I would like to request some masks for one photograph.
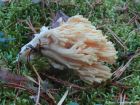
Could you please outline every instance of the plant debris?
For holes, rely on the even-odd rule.
[[[139,48],[138,50],[136,50],[135,54],[131,57],[125,65],[121,65],[113,74],[113,79],[118,79],[129,66],[134,58],[137,58],[140,54]]]
[[[45,91],[43,90],[42,90],[40,82],[41,82],[39,78],[39,81],[34,83],[38,83],[36,85],[40,86],[38,88],[38,92],[36,91],[37,87],[33,87],[35,86],[31,85],[32,83],[32,81],[31,81],[27,78],[23,76],[17,75],[14,74],[9,72],[9,71],[4,70],[0,70],[0,80],[3,81],[2,85],[6,87],[14,88],[24,90],[26,90],[29,94],[34,95],[36,94],[37,95],[36,104],[37,105],[38,105],[40,96],[44,99],[50,104],[48,105],[55,105],[54,99],[48,95],[49,91],[47,94],[43,92]]]
[[[140,46],[140,0],[117,0],[113,1],[109,0],[53,0],[0,0],[0,39],[2,39],[0,42],[0,103],[3,105],[35,105],[35,103],[41,105],[56,105],[60,100],[63,96],[67,88],[71,86],[69,93],[65,98],[63,102],[64,105],[96,105],[103,104],[107,105],[114,104],[112,105],[125,104],[140,104],[140,75],[139,77],[140,71],[140,55],[135,58],[131,59],[136,53]],[[108,66],[113,73],[117,69],[116,73],[112,76],[113,80],[108,80],[104,82],[98,83],[94,83],[91,85],[89,85],[80,80],[78,73],[71,69],[59,62],[56,62],[55,60],[43,55],[41,52],[46,45],[38,46],[43,43],[38,44],[37,48],[34,49],[31,45],[27,47],[33,48],[32,49],[28,56],[28,63],[31,63],[31,65],[23,63],[15,64],[16,57],[21,47],[33,39],[36,35],[40,34],[39,30],[43,25],[48,26],[48,30],[50,30],[61,27],[63,23],[64,24],[72,17],[79,14],[88,19],[89,19],[92,25],[96,26],[96,30],[102,30],[104,36],[107,36],[108,41],[110,40],[114,45],[117,52],[117,56],[118,58],[115,63],[110,65],[106,62],[102,62],[102,64]],[[63,71],[55,68],[64,69]],[[33,66],[35,67],[35,71],[33,70]],[[31,61],[33,57],[35,60]],[[66,14],[62,13],[63,10]],[[49,64],[51,63],[54,67]],[[61,54],[56,54],[59,56]],[[110,30],[106,29],[109,28]]]

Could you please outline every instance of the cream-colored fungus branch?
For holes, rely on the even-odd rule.
[[[44,26],[41,28],[41,32],[35,35],[34,39],[29,42],[29,43],[22,47],[20,54],[20,58],[27,58],[28,53],[31,51],[31,47],[27,47],[30,45],[34,48],[38,48],[38,44],[42,48],[40,52],[45,56],[51,59],[51,63],[54,67],[63,68],[62,66],[65,66],[71,69],[75,70],[75,71],[80,78],[90,84],[94,82],[99,82],[104,81],[111,77],[111,75],[110,68],[103,64],[106,63],[113,64],[115,61],[116,57],[116,53],[117,53],[112,42],[111,42],[107,40],[107,36],[104,36],[101,31],[102,30],[97,30],[91,23],[89,20],[80,15],[75,15],[77,16],[70,17],[67,22],[61,22],[60,26],[57,27],[52,29],[48,29],[48,28]],[[31,53],[31,57],[33,57],[34,53]],[[60,66],[57,65],[62,65]]]

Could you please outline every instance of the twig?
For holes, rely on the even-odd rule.
[[[71,96],[81,91],[79,90],[75,90],[71,92],[67,95]]]
[[[11,26],[16,24],[15,20],[14,22],[10,23],[8,26],[4,27],[3,31],[4,30],[8,28],[11,27]]]
[[[136,20],[137,18],[137,16],[135,15],[129,20],[128,24],[130,24]]]
[[[116,102],[118,103],[114,102],[108,102],[109,105],[118,105],[119,103],[119,105],[123,103],[126,105],[139,105],[140,102],[138,101],[132,102],[134,101],[127,101],[123,102]]]
[[[106,24],[102,24],[104,25],[100,25],[95,28],[100,29],[106,26]]]
[[[103,4],[103,0],[94,0],[96,1],[92,3],[87,0],[85,2],[87,3],[90,8],[94,8],[99,5]]]
[[[118,43],[126,50],[127,50],[127,48],[121,40],[110,28],[106,27],[106,28],[111,34]]]
[[[36,101],[35,105],[38,105],[39,103],[40,96],[40,92],[41,84],[40,86],[41,79],[35,67],[33,66],[32,66],[35,73],[36,73],[38,80],[38,92]]]
[[[33,77],[27,76],[25,74],[25,77],[34,83],[38,85],[38,82],[32,78]]]
[[[119,80],[119,81],[126,80],[128,78],[133,76],[133,74],[129,75]]]
[[[128,86],[121,83],[117,81],[116,82],[112,82],[111,85],[115,86],[121,89],[130,89],[131,87],[132,86]]]
[[[62,105],[67,96],[69,91],[71,87],[69,88],[68,88],[66,92],[65,92],[63,96],[60,100],[57,105]]]
[[[123,66],[119,67],[119,69],[114,72],[113,75],[114,76],[113,80],[116,79],[118,79],[123,73],[130,64],[132,60],[132,58]]]
[[[27,91],[29,93],[32,95],[35,95],[37,93],[35,91],[30,88],[28,88],[24,86],[18,84],[12,83],[7,83],[3,84],[0,84],[0,86],[5,87],[14,88]],[[50,105],[55,105],[54,101],[49,97],[45,94],[43,93],[41,93],[40,96],[46,100],[49,104]]]
[[[129,66],[133,59],[139,56],[140,54],[138,51],[136,54],[132,56],[129,60],[124,66],[120,66],[113,74],[114,77],[113,80],[116,79],[118,79],[123,73],[126,69],[128,66],[129,68]]]
[[[120,94],[119,101],[120,105],[124,105],[125,104],[126,96],[123,92],[125,91],[123,90]]]
[[[116,7],[116,11],[117,11],[120,12],[118,11],[123,12],[128,12],[129,8],[128,10],[128,4],[126,3],[122,6],[124,7]]]
[[[40,83],[40,79],[38,77],[38,93],[36,103],[35,105],[38,105],[39,104],[40,94],[40,87],[41,89]]]
[[[27,92],[33,94],[31,95],[35,95],[37,93],[35,89],[31,87],[29,87],[29,82],[32,82],[38,85],[39,86],[38,91],[38,97],[40,97],[40,96],[46,100],[49,104],[50,105],[55,105],[55,104],[54,100],[50,97],[49,96],[49,95],[40,90],[41,86],[40,84],[41,80],[40,77],[36,71],[36,73],[38,77],[39,81],[38,81],[39,83],[34,82],[27,78],[22,76],[13,74],[7,71],[1,70],[0,71],[1,76],[0,74],[0,80],[4,81],[0,84],[0,86],[5,87],[9,87],[17,89],[26,90]],[[38,99],[39,101],[39,98]]]
[[[29,27],[34,33],[37,33],[30,20],[31,19],[29,19],[25,21],[26,23]]]
[[[41,83],[43,83],[43,81],[37,71],[34,65],[31,65],[38,78],[38,87],[39,85],[38,89],[38,93],[36,103],[36,105],[38,105],[39,101],[40,93],[41,87]],[[46,93],[51,100],[52,98],[53,103],[55,103],[55,99],[54,98],[50,93],[49,91],[47,92]]]
[[[31,30],[32,30],[35,35],[37,32],[33,26],[30,20],[30,19],[26,20],[17,20],[18,23],[26,23]]]
[[[50,79],[53,80],[53,81],[58,83],[61,84],[65,85],[66,86],[71,86],[72,88],[85,90],[85,87],[81,87],[75,84],[70,83],[66,81],[61,80],[51,76],[49,76],[45,74],[49,80]]]

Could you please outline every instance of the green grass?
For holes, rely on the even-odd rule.
[[[95,5],[95,7],[91,7],[90,4],[95,3],[95,0],[72,0],[76,2],[68,2],[67,0],[63,0],[60,4],[50,3],[49,6],[51,9],[52,13],[54,13],[58,10],[63,10],[67,15],[72,16],[77,14],[81,14],[85,17],[89,18],[93,25],[98,26],[104,26],[99,29],[102,29],[104,34],[107,35],[110,40],[114,43],[116,48],[118,52],[118,59],[116,63],[112,67],[112,71],[114,71],[123,63],[127,61],[119,58],[126,53],[135,51],[140,45],[140,25],[133,22],[130,24],[127,23],[133,18],[134,14],[139,15],[140,7],[140,3],[135,4],[134,0],[101,0],[104,2],[99,5]],[[33,32],[30,30],[25,22],[21,22],[21,20],[28,20],[30,19],[32,23],[35,28],[39,28],[44,25],[49,25],[51,18],[51,14],[50,10],[46,7],[43,8],[40,4],[34,4],[29,0],[20,0],[18,2],[15,1],[0,7],[0,32],[4,32],[5,37],[16,38],[16,41],[10,42],[7,48],[0,47],[0,62],[4,61],[4,63],[7,67],[11,69],[12,72],[16,72],[16,67],[14,62],[19,51],[21,47],[29,41],[29,36],[32,36]],[[118,87],[110,84],[102,85],[102,84],[97,88],[91,88],[88,90],[80,92],[66,99],[65,104],[71,101],[75,101],[82,105],[88,105],[103,104],[108,105],[112,102],[116,102],[118,100],[115,98],[122,90]],[[132,75],[126,79],[122,80],[121,83],[130,87],[129,89],[124,90],[124,92],[127,96],[127,101],[135,102],[140,100],[140,57],[137,57],[131,64],[124,73],[118,80],[119,80],[127,76]],[[8,88],[1,86],[0,89],[0,105],[34,105],[34,102],[29,98],[29,94],[24,91],[20,91],[18,96],[15,100],[17,90]],[[124,51],[124,49],[116,42],[112,36],[105,27],[109,27],[113,32],[117,34],[120,39],[124,42],[128,49],[128,50]],[[22,66],[20,73],[22,75],[28,75],[32,76],[31,70],[26,66]],[[61,91],[55,97],[57,101],[61,98],[66,89],[67,88],[62,86]],[[128,11],[117,11],[116,8],[123,7],[124,3],[128,4]],[[77,83],[77,81],[70,78],[69,80],[74,83]],[[140,18],[136,20],[140,23]],[[43,101],[42,104],[43,105]]]

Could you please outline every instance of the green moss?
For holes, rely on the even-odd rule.
[[[72,16],[78,14],[84,15],[86,17],[96,26],[102,26],[103,33],[108,36],[109,39],[115,43],[115,46],[118,51],[118,59],[124,53],[124,49],[120,47],[120,45],[114,40],[112,36],[105,27],[109,27],[112,31],[116,33],[120,39],[124,42],[128,49],[127,52],[132,52],[136,50],[140,45],[140,31],[138,26],[133,22],[130,24],[128,24],[131,18],[135,15],[132,14],[140,10],[139,4],[133,7],[134,1],[116,0],[103,0],[102,4],[96,5],[92,5],[97,0],[73,0],[70,2],[66,0],[66,1],[58,3],[60,4],[54,3],[50,3],[49,6],[52,12],[54,13],[58,10],[63,10],[67,15]],[[26,21],[30,20],[35,28],[39,28],[44,25],[49,25],[51,20],[51,13],[47,6],[43,8],[40,4],[32,4],[30,0],[20,0],[20,2],[15,1],[11,3],[4,6],[0,7],[0,31],[5,33],[5,37],[16,38],[16,41],[10,42],[7,48],[6,47],[3,51],[1,47],[0,56],[1,60],[5,60],[7,63],[6,65],[14,71],[12,72],[16,72],[16,67],[14,61],[21,47],[29,41],[29,36],[32,36],[33,32],[29,29],[26,23],[21,21]],[[119,91],[120,93],[120,88],[112,85],[102,86],[102,85],[98,88],[92,88],[88,90],[78,93],[77,94],[67,98],[66,103],[70,102],[75,100],[77,102],[81,105],[85,105],[104,104],[108,105],[112,102],[116,102],[118,100],[115,98],[117,95]],[[132,76],[122,81],[122,84],[131,86],[132,87],[124,92],[128,95],[128,101],[134,102],[139,101],[140,97],[140,68],[139,64],[140,62],[140,58],[136,58],[138,59],[134,60],[120,79],[121,79],[129,75],[133,75]],[[2,88],[0,94],[1,99],[0,101],[1,105],[14,105],[15,101],[14,98],[16,94],[15,90],[13,89]],[[33,101],[29,100],[29,95],[25,91],[21,91],[21,93],[16,100],[16,105],[34,105]],[[126,2],[130,9],[126,12],[116,11],[117,6],[122,7]],[[22,66],[20,73],[23,75],[32,75],[31,71],[25,66]],[[62,96],[66,88],[62,88],[60,92],[55,96],[58,101]],[[119,61],[112,67],[114,71],[125,61]],[[44,66],[44,61],[47,62],[47,61],[41,59],[41,64],[36,62],[36,67],[40,68]],[[71,82],[81,84],[78,80],[74,80],[72,76],[69,80]],[[8,98],[10,95],[10,99]]]

